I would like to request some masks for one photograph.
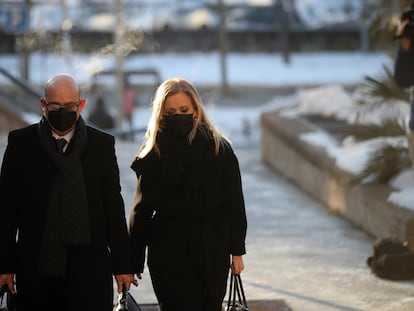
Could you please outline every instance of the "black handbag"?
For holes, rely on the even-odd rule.
[[[409,249],[405,244],[395,240],[383,238],[375,241],[373,247],[373,256],[370,256],[367,260],[367,264],[370,268],[373,274],[374,274],[380,278],[394,280],[414,280],[414,252]]]
[[[235,275],[231,274],[229,289],[228,302],[227,306],[226,311],[244,311],[248,310],[248,308],[241,279],[240,275]]]
[[[15,295],[11,294],[7,286],[7,284],[0,289],[0,311],[17,311],[16,303],[15,299]]]
[[[113,311],[123,311],[127,310],[132,311],[142,311],[142,309],[138,304],[131,294],[126,290],[126,287],[124,283],[122,286],[122,292],[118,294],[117,301],[113,308]]]

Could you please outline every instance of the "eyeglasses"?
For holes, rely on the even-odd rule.
[[[47,102],[46,98],[45,100],[47,109],[49,110],[47,111],[57,111],[61,109],[67,110],[70,111],[76,110],[79,106],[80,104],[80,100],[77,102],[69,102],[64,104],[60,104],[55,102]]]

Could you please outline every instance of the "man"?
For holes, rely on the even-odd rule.
[[[403,14],[403,18],[397,31],[396,37],[400,39],[400,45],[395,64],[394,78],[397,84],[401,87],[412,87],[414,84],[414,49],[412,45],[414,25],[413,26],[414,21],[408,19],[414,15],[414,7],[412,4],[411,7],[407,12],[412,12],[412,14]],[[409,153],[411,161],[414,168],[414,97],[411,93],[411,109],[409,125],[410,130],[408,135]]]
[[[99,129],[106,130],[114,128],[114,121],[107,108],[106,107],[103,97],[99,97],[96,102],[95,108],[92,111],[89,116],[88,121],[99,128]]]
[[[127,135],[126,139],[131,140],[133,140],[134,136],[133,129],[133,115],[135,108],[137,99],[137,95],[135,91],[129,83],[128,81],[125,82],[124,99],[124,116],[128,123],[128,130],[131,132]]]
[[[113,300],[112,273],[115,277],[120,292],[123,282],[129,290],[131,283],[137,284],[131,273],[128,238],[123,201],[120,193],[119,172],[114,149],[114,137],[87,126],[80,115],[85,106],[86,100],[80,97],[80,88],[72,75],[60,74],[48,80],[45,89],[45,97],[41,99],[43,117],[39,123],[9,133],[8,144],[4,156],[0,177],[0,235],[2,239],[2,249],[0,259],[0,286],[7,285],[12,293],[17,292],[18,311],[53,310],[87,310],[112,311]],[[12,284],[15,276],[16,287]]]

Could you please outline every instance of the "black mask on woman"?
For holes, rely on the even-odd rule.
[[[193,128],[194,123],[194,119],[192,114],[175,114],[171,115],[167,115],[164,119],[164,126],[165,130],[178,136],[185,137],[187,137]]]
[[[66,131],[72,127],[76,121],[77,116],[76,112],[71,110],[59,109],[60,110],[53,111],[49,111],[48,114],[48,120],[51,126],[57,130],[61,131],[62,132]]]

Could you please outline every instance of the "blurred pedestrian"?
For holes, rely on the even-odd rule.
[[[394,76],[396,83],[402,87],[411,87],[411,109],[409,125],[410,130],[408,136],[409,152],[411,161],[414,168],[414,98],[413,94],[414,76],[414,49],[413,45],[414,33],[414,2],[410,8],[403,13],[401,18],[400,25],[397,31],[396,37],[400,39],[400,44],[395,64]]]
[[[133,125],[133,115],[135,108],[137,104],[137,96],[136,92],[132,86],[127,82],[125,83],[124,98],[124,116],[128,124],[129,130],[132,131],[134,126]]]
[[[113,304],[113,283],[112,274],[114,274],[120,291],[124,282],[128,289],[132,281],[136,283],[132,275],[126,222],[123,202],[120,191],[119,174],[114,148],[114,138],[86,125],[80,114],[86,102],[80,95],[79,85],[71,75],[59,74],[48,80],[45,89],[45,97],[40,99],[43,112],[43,116],[39,123],[10,132],[0,174],[0,235],[2,239],[2,253],[0,257],[0,286],[7,285],[11,292],[17,292],[18,311],[62,310],[67,311],[84,310],[111,311]]]
[[[114,122],[113,118],[110,114],[106,106],[103,98],[99,97],[96,102],[96,104],[94,108],[91,112],[88,118],[89,123],[90,122],[101,129],[110,129],[114,128]]]
[[[205,112],[198,92],[190,82],[177,78],[164,81],[157,90],[152,105],[152,116],[149,122],[145,141],[131,167],[135,171],[139,185],[130,220],[130,233],[133,263],[135,271],[139,279],[144,268],[146,248],[148,247],[148,256],[147,261],[155,293],[163,311],[191,310],[210,311],[221,311],[226,289],[226,284],[230,266],[233,274],[239,274],[244,270],[245,239],[247,223],[238,161],[229,142],[210,121]]]

